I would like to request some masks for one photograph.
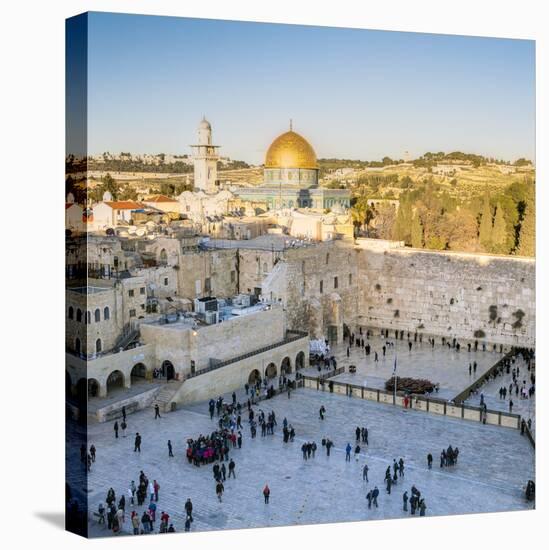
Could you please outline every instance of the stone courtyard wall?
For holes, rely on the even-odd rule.
[[[365,326],[424,333],[468,340],[474,340],[513,345],[535,345],[535,259],[486,255],[428,251],[405,248],[394,248],[383,251],[362,250],[359,255],[359,314],[356,322]]]

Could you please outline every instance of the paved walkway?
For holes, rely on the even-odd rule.
[[[243,449],[230,451],[236,463],[236,479],[227,480],[222,504],[216,500],[211,466],[197,467],[188,464],[184,456],[186,439],[216,429],[218,421],[209,419],[206,403],[199,403],[166,415],[156,421],[152,410],[141,411],[128,417],[128,437],[115,440],[112,423],[97,424],[89,426],[89,444],[96,444],[97,458],[89,477],[88,496],[91,511],[96,510],[111,485],[118,497],[126,492],[131,480],[137,481],[140,469],[161,485],[158,512],[168,511],[178,532],[183,530],[185,500],[190,496],[194,505],[193,531],[319,523],[404,517],[401,507],[402,491],[414,484],[421,490],[427,505],[427,515],[440,515],[527,509],[532,507],[523,499],[523,485],[534,476],[534,454],[527,440],[515,430],[452,419],[307,389],[293,391],[291,399],[284,394],[263,402],[256,409],[276,412],[279,426],[273,436],[251,438],[245,421]],[[345,462],[344,449],[349,440],[353,445],[356,425],[369,427],[370,445],[357,462]],[[391,495],[386,495],[382,482],[386,466],[402,456],[406,464],[405,482],[397,485]],[[459,465],[451,469],[439,469],[437,461],[441,450],[451,444],[460,448]],[[282,442],[281,429],[284,416],[296,429],[296,440],[288,445]],[[304,461],[300,449],[302,442],[314,440],[319,447],[315,460]],[[379,509],[367,510],[365,494],[375,484],[380,488]],[[327,457],[319,442],[326,435],[336,443],[331,456]],[[133,453],[133,435],[138,430],[143,436],[142,453]],[[111,534],[92,520],[90,527],[90,536],[105,536]],[[271,489],[271,503],[264,505],[261,491],[267,481]],[[362,482],[361,470],[366,461],[370,468],[370,483]],[[435,467],[431,470],[426,469],[426,456],[430,451],[435,458]],[[168,458],[167,439],[172,439],[176,458]],[[317,413],[322,404],[328,409],[326,419],[321,422]],[[130,533],[129,515],[122,532]]]
[[[437,343],[434,348],[427,342],[414,342],[410,352],[407,340],[386,339],[376,336],[369,339],[372,350],[370,355],[366,356],[363,348],[353,346],[350,350],[350,358],[346,356],[347,344],[343,343],[334,347],[331,352],[336,357],[338,366],[354,364],[357,368],[356,374],[345,373],[334,378],[335,380],[366,386],[377,389],[384,389],[386,381],[392,376],[396,356],[397,362],[397,376],[424,378],[440,385],[440,389],[436,397],[450,400],[481,376],[504,355],[498,352],[488,351],[468,352],[466,346],[457,351]],[[469,363],[477,362],[476,374],[469,375]],[[395,345],[387,347],[386,356],[383,358],[382,347],[388,341]],[[378,352],[379,360],[376,364],[374,359],[374,351]]]
[[[506,399],[501,399],[499,395],[499,391],[502,386],[508,388],[512,381],[512,373],[500,376],[485,383],[477,392],[464,402],[467,404],[478,406],[480,403],[480,394],[484,394],[484,400],[488,409],[509,412],[509,392]],[[514,393],[511,397],[513,404],[512,413],[520,414],[525,420],[532,419],[532,431],[535,432],[535,395],[530,398],[524,399]],[[530,374],[527,369],[527,362],[518,358],[513,367],[519,367],[521,384],[524,379],[526,382],[526,387],[530,388]]]

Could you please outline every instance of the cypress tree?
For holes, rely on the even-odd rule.
[[[420,220],[417,214],[412,217],[411,232],[411,241],[412,247],[417,248],[423,248],[423,228]]]
[[[526,205],[523,219],[520,226],[519,241],[519,245],[517,250],[517,254],[523,256],[535,256],[535,208],[533,200],[529,200]]]
[[[492,210],[489,203],[489,198],[485,197],[481,220],[479,230],[479,240],[481,245],[486,249],[490,249],[491,244],[492,240],[492,232],[493,228],[492,223]]]
[[[500,254],[509,253],[506,248],[507,236],[507,229],[503,211],[500,204],[498,202],[491,238],[491,250],[496,253]]]

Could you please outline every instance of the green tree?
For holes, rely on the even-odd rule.
[[[529,200],[526,206],[524,216],[520,226],[519,241],[519,245],[517,250],[517,254],[523,256],[535,256],[535,206],[533,200]]]
[[[414,215],[412,219],[411,230],[411,243],[412,247],[417,248],[423,248],[423,228],[420,219],[418,215]]]
[[[484,200],[484,204],[481,216],[479,231],[479,240],[481,245],[487,250],[489,249],[492,241],[492,232],[493,228],[492,223],[492,209],[490,205],[489,197],[487,195]]]
[[[406,244],[411,244],[411,233],[412,211],[411,203],[407,200],[401,200],[393,229],[393,239],[398,240],[405,241]]]
[[[491,237],[490,251],[494,253],[503,254],[510,252],[507,245],[507,228],[502,207],[498,202]]]

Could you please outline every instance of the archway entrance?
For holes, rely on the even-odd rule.
[[[146,366],[142,363],[136,363],[138,364],[134,365],[131,371],[131,381],[132,383],[142,381],[146,379]]]
[[[248,380],[249,385],[253,386],[254,385],[259,381],[261,380],[261,376],[259,370],[255,369],[250,373]]]
[[[162,363],[162,374],[164,378],[169,381],[175,378],[175,369],[173,365],[170,361],[167,360]]]
[[[265,376],[270,379],[276,377],[277,373],[277,368],[275,364],[274,363],[270,363],[267,367],[265,371]]]
[[[302,351],[297,354],[295,363],[296,369],[296,370],[304,368],[305,362],[305,355],[303,351]]]
[[[285,357],[282,362],[281,365],[281,374],[290,374],[292,371],[291,365],[291,361],[289,357]]]
[[[122,372],[118,370],[116,370],[111,373],[107,379],[106,385],[107,389],[107,394],[112,390],[116,388],[122,388],[124,385],[124,376]]]
[[[79,381],[79,387],[81,386],[80,382],[84,382],[83,383],[82,385],[85,389],[87,384],[87,393],[88,397],[97,397],[99,394],[99,384],[97,380],[92,378],[88,380],[86,385],[86,379],[81,379],[81,381]],[[79,393],[80,395],[80,390]]]

